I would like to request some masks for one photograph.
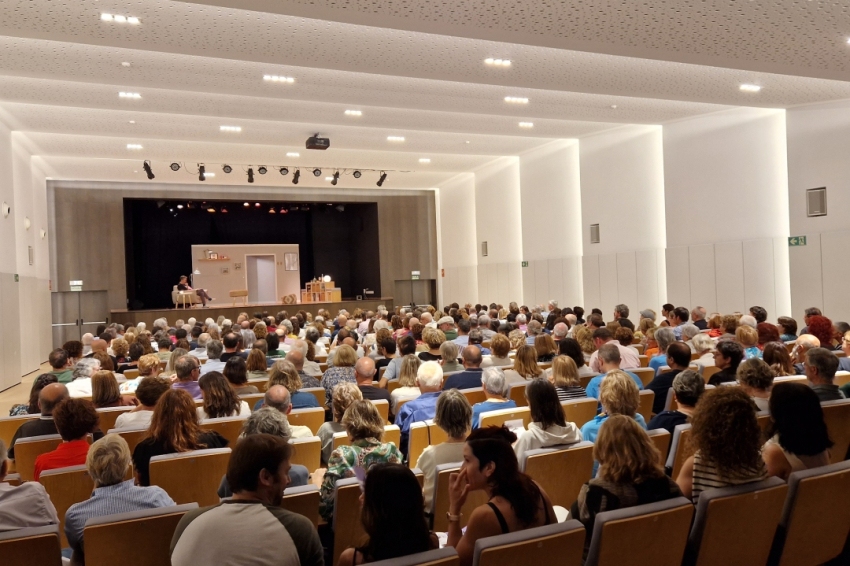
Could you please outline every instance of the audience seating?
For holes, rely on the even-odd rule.
[[[29,420],[36,419],[40,417],[39,413],[32,415],[27,415],[11,417],[4,417],[0,418],[0,440],[2,440],[7,447],[11,446],[13,437],[21,425]]]
[[[595,519],[594,527],[585,566],[634,566],[651,564],[655,566],[680,566],[685,553],[694,507],[690,501],[683,496],[659,502],[599,513]]]
[[[326,372],[328,368],[328,364],[326,363],[320,363],[319,366],[322,373]]]
[[[697,504],[695,520],[689,537],[685,565],[704,566],[723,564],[766,564],[777,528],[788,489],[784,481],[775,476],[762,481],[741,485],[707,490],[701,493]]]
[[[639,355],[643,355],[645,349],[644,345],[638,342],[639,343],[633,343],[632,347],[637,351]]]
[[[326,406],[326,393],[324,387],[316,387],[314,388],[304,388],[298,391],[309,393],[315,396],[317,400],[319,407],[322,408]]]
[[[384,434],[382,440],[383,443],[393,443],[400,448],[401,434],[400,428],[396,425],[385,425],[384,430]],[[347,432],[336,432],[333,437],[333,449],[335,450],[341,446],[350,446],[351,442]]]
[[[666,467],[672,471],[670,477],[676,480],[684,462],[690,454],[689,443],[691,424],[688,423],[675,426],[669,453],[666,462]]]
[[[567,509],[575,502],[583,484],[592,478],[594,461],[593,456],[593,442],[582,441],[575,444],[529,450],[523,454],[519,463],[520,469],[532,477],[547,493],[553,505],[559,505]]]
[[[22,482],[19,474],[15,473],[10,473],[5,476],[2,483],[7,483],[14,487],[21,485]]]
[[[61,550],[58,525],[52,525],[43,527],[27,528],[0,532],[0,555],[4,564],[13,565],[40,566],[62,566]]]
[[[335,497],[334,501],[333,524],[334,539],[332,564],[338,564],[340,554],[349,547],[356,547],[362,545],[365,541],[366,535],[360,520],[360,508],[361,484],[358,478],[337,479],[334,489]]]
[[[438,549],[370,563],[370,566],[459,566],[460,561],[456,551],[453,547],[446,547]]]
[[[84,529],[85,551],[86,564],[94,566],[117,564],[124,566],[160,566],[170,564],[170,543],[177,526],[184,514],[199,507],[197,503],[189,503],[179,505],[91,518],[87,520]]]
[[[217,490],[226,471],[231,452],[230,448],[198,450],[157,456],[152,457],[150,461],[150,483],[164,489],[177,504],[190,503],[194,502],[201,506],[215,505],[219,502]]]
[[[648,367],[643,368],[633,369],[626,370],[636,375],[640,379],[642,383],[644,388],[654,379],[655,375],[653,369]]]
[[[713,366],[705,366],[702,370],[701,374],[704,379],[706,384],[707,384],[712,376],[720,371],[720,368]]]
[[[769,411],[758,411],[757,414],[757,421],[762,433],[762,440],[765,441],[767,440],[767,432],[769,427],[771,423],[771,419]]]
[[[126,369],[123,373],[125,380],[131,380],[135,379],[139,377],[139,370],[137,369]]]
[[[835,385],[840,386],[844,385],[850,381],[850,372],[844,371],[838,371],[835,375],[833,382]],[[837,354],[839,352],[834,352]],[[844,355],[840,357],[845,357]],[[840,353],[843,354],[843,352]]]
[[[432,529],[438,532],[444,532],[448,530],[448,525],[446,514],[449,509],[449,500],[448,496],[450,473],[459,472],[461,463],[453,463],[441,464],[436,467],[434,495],[432,505],[433,524]],[[487,503],[488,497],[484,490],[469,491],[466,501],[461,510],[462,516],[460,520],[460,527],[465,527],[473,510],[477,507]]]
[[[101,408],[97,410],[99,418],[99,427],[101,431],[106,431],[115,428],[115,423],[119,416],[133,409],[135,407],[129,406],[123,407]]]
[[[385,423],[389,424],[389,402],[385,400],[381,399],[382,400],[373,400],[371,401],[378,411]]]
[[[569,520],[562,523],[557,523],[496,536],[478,539],[475,544],[473,559],[473,566],[523,566],[529,564],[539,564],[556,563],[560,566],[581,566],[585,539],[585,529],[583,524],[576,520]]]
[[[241,401],[244,401],[248,404],[252,411],[254,407],[258,401],[264,401],[265,393],[256,393],[254,394],[244,394],[239,397]]]
[[[841,554],[850,531],[850,492],[847,488],[850,481],[850,461],[844,461],[836,464],[792,473],[788,479],[788,493],[779,523],[769,564],[777,566],[814,566],[828,562]]]
[[[582,388],[586,389],[592,379],[597,375],[599,374],[593,374],[595,375],[581,376],[579,378],[579,383]]]
[[[471,406],[477,403],[483,402],[486,400],[486,396],[482,388],[471,388],[469,389],[465,389],[459,390],[467,399]]]
[[[522,383],[516,383],[511,385],[509,391],[508,398],[514,400],[518,408],[519,407],[528,407],[528,401],[525,396],[526,386],[527,388],[527,382]]]
[[[20,476],[22,481],[34,481],[34,475],[35,461],[39,455],[55,450],[62,442],[61,436],[57,434],[53,435],[45,435],[23,438],[19,438],[15,444],[15,455],[16,471]]]
[[[671,434],[665,429],[652,429],[647,431],[651,441],[659,451],[660,455],[660,463],[663,467],[666,463],[671,440]]]
[[[316,436],[302,438],[290,439],[290,443],[294,449],[290,460],[291,464],[305,465],[310,473],[321,467],[321,455],[322,443],[320,438]]]
[[[379,369],[377,375],[378,380],[382,379],[387,368],[384,366]]]
[[[408,465],[412,468],[417,465],[419,457],[428,446],[439,444],[448,440],[448,436],[446,432],[435,424],[432,420],[412,423],[410,430],[408,448]]]
[[[393,380],[395,381],[388,381],[387,384],[387,390],[390,394],[394,391],[399,388],[400,384],[397,380]],[[381,368],[382,370],[385,368]]]
[[[652,390],[642,390],[639,392],[640,396],[640,404],[637,412],[642,415],[647,423],[652,419],[652,410],[655,394]]]
[[[67,547],[68,543],[64,530],[65,514],[72,504],[88,500],[94,489],[94,482],[88,473],[85,464],[45,471],[41,474],[39,482],[43,485],[55,508],[60,521],[60,536],[62,547]]]
[[[286,416],[291,425],[307,426],[315,435],[325,421],[325,409],[322,407],[316,407],[316,408],[294,409]]]
[[[588,422],[594,419],[597,413],[598,401],[593,398],[587,398],[585,399],[576,399],[565,401],[561,403],[564,411],[566,421],[571,422],[580,428]]]
[[[247,385],[256,387],[260,393],[264,393],[268,388],[269,378],[256,378],[254,379],[248,379]]]
[[[202,430],[215,431],[228,440],[228,446],[235,446],[242,431],[243,426],[248,417],[238,417],[226,417],[204,420],[201,424]]]
[[[302,486],[291,487],[284,490],[283,498],[281,507],[294,513],[300,514],[310,519],[314,526],[318,529],[319,519],[319,513],[320,495],[319,488],[312,484]]]
[[[649,367],[649,357],[643,354],[640,354],[639,357],[640,367],[644,368]]]
[[[142,429],[109,429],[107,434],[117,434],[123,438],[128,444],[131,454],[133,453],[137,444],[147,436],[148,432],[147,427]]]
[[[774,383],[787,382],[798,382],[806,384],[808,383],[806,376],[802,375],[796,375],[792,376],[782,376],[774,378]]]
[[[480,414],[479,428],[484,428],[490,426],[501,426],[509,421],[522,419],[523,427],[527,428],[531,420],[530,407],[518,407],[484,412]]]
[[[401,412],[402,407],[407,403],[414,399],[404,399],[406,400],[401,400],[397,402],[395,412],[396,415],[400,414]]]
[[[850,446],[850,399],[843,399],[841,400],[829,401],[821,403],[830,439],[835,443],[830,452],[830,463],[834,464],[845,460]]]

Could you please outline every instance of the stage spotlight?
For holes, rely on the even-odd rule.
[[[220,210],[222,214],[223,213],[228,213],[227,207],[223,205]]]
[[[340,174],[339,171],[336,171],[333,176],[333,178],[331,182],[331,184],[335,186],[337,185]]]
[[[275,208],[274,207],[270,207],[269,211],[267,211],[271,214],[275,214],[276,212]]]
[[[295,185],[297,185],[299,181],[300,177],[300,171],[298,168],[293,175],[292,183]]]
[[[155,177],[154,173],[152,171],[149,161],[144,161],[143,166],[143,168],[149,180],[153,180]]]
[[[289,212],[288,208],[282,207],[281,206],[279,214],[286,214]]]
[[[170,166],[171,170],[176,172],[177,170],[178,172],[181,167],[182,166],[178,163],[176,162],[172,162]]]
[[[251,205],[247,202],[246,202],[242,205],[245,207],[249,207]]]
[[[199,164],[199,181],[204,181],[206,180],[205,171],[205,167],[203,164]]]
[[[267,172],[267,168],[264,166],[260,166],[258,169],[258,173],[262,175],[265,175]]]
[[[211,213],[215,213],[216,211],[217,210],[213,207],[211,206],[207,208],[207,212]]]
[[[177,209],[183,209],[185,205],[179,204],[177,205]]]
[[[261,206],[262,205],[258,202],[256,203],[255,204],[255,208],[260,208]]]
[[[381,172],[381,174],[377,184],[378,187],[382,187],[383,183],[384,183],[387,177],[387,175],[385,172]]]
[[[227,174],[230,174],[232,171],[232,167],[226,164],[224,164],[222,168],[223,172]]]
[[[313,170],[313,173],[315,177],[318,177],[322,175],[322,173],[321,169],[317,168]]]
[[[247,170],[248,183],[254,183],[254,175],[252,167]]]
[[[355,179],[359,179],[362,175],[362,174],[359,170],[355,170],[353,173],[353,175]]]
[[[284,167],[281,167],[279,170],[280,174],[286,176],[289,172],[288,168]]]

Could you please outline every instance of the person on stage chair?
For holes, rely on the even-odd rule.
[[[206,289],[194,289],[189,285],[187,276],[183,275],[180,278],[177,288],[180,291],[187,291],[194,290],[199,298],[201,299],[203,307],[206,307],[206,302],[215,300],[207,293]]]

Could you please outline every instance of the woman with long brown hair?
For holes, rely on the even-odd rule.
[[[558,349],[552,337],[546,333],[536,336],[534,345],[537,355],[537,363],[546,363],[551,362],[558,353]]]
[[[96,408],[100,408],[130,406],[134,406],[138,403],[134,397],[120,395],[119,385],[112,371],[105,370],[99,370],[93,374],[91,379],[92,393],[92,402]]]
[[[247,377],[249,380],[258,379],[268,379],[268,372],[267,374],[268,367],[266,357],[260,349],[252,348],[249,353],[246,362],[246,368],[248,373]]]
[[[147,437],[138,444],[133,453],[133,462],[137,485],[150,486],[149,466],[151,457],[155,456],[201,449],[226,447],[229,441],[214,431],[202,431],[199,424],[194,400],[185,390],[171,389],[162,395],[155,407]]]
[[[534,346],[526,345],[522,345],[517,350],[514,362],[513,367],[509,369],[505,368],[505,374],[509,383],[514,383],[540,377],[543,371],[538,365],[537,360],[537,351]]]
[[[201,376],[198,381],[203,397],[203,406],[197,408],[198,417],[201,422],[208,419],[238,416],[247,417],[252,413],[248,403],[239,399],[228,382],[220,372],[213,371]]]

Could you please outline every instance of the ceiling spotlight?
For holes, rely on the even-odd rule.
[[[185,205],[179,204],[177,205],[177,209],[183,209]]]
[[[750,84],[743,84],[741,85],[740,86],[740,90],[746,92],[758,92],[760,91],[762,87],[758,85]]]
[[[296,170],[293,176],[292,183],[295,185],[297,185],[299,181],[300,177],[300,170],[296,169]]]
[[[388,136],[387,139],[388,141],[397,142],[404,142],[405,138],[402,136]]]
[[[252,168],[249,168],[247,171],[248,183],[254,183],[254,173]]]
[[[345,110],[345,115],[350,116],[354,116],[358,117],[363,115],[361,110]]]
[[[247,202],[246,202],[244,203],[243,204],[244,207],[248,207],[251,205]]]
[[[280,214],[286,214],[290,211],[287,208],[283,207],[281,207],[279,211]]]
[[[517,97],[507,96],[504,98],[505,102],[519,104],[527,104],[529,101],[529,99],[524,97]]]
[[[265,175],[267,172],[267,168],[264,166],[260,166],[258,169],[258,173],[262,175]]]
[[[383,187],[382,186],[385,181],[387,177],[387,173],[386,173],[382,171],[379,179],[377,183],[378,188],[379,187]]]
[[[353,175],[355,179],[359,179],[362,175],[362,174],[359,170],[355,170],[353,173]]]
[[[293,84],[295,79],[291,77],[282,76],[274,75],[264,75],[263,79],[268,82],[275,82]]]
[[[526,128],[533,128],[534,124],[531,122],[519,122],[519,127]]]
[[[232,171],[232,167],[226,164],[224,164],[222,168],[223,172],[227,174],[230,174]]]
[[[300,157],[300,154],[297,152],[289,152],[285,155],[288,157],[292,158],[296,158]]]
[[[420,158],[419,161],[419,163],[424,164],[430,164],[431,160],[430,158]]]
[[[217,210],[213,207],[211,206],[207,208],[207,212],[211,213],[215,213],[216,211]]]
[[[154,173],[152,171],[149,161],[144,161],[143,166],[143,168],[149,180],[153,180],[155,177]]]
[[[221,213],[228,213],[228,211],[225,205],[224,204],[221,208]]]
[[[336,210],[340,212],[344,212],[346,206],[341,204],[334,207]]]
[[[287,175],[289,172],[288,168],[284,167],[281,167],[279,170],[280,174],[283,175]]]
[[[179,170],[181,167],[180,163],[176,162],[172,162],[170,166],[171,170],[175,172],[179,171]]]
[[[317,177],[321,176],[322,172],[321,169],[317,168],[313,170],[313,173],[316,178]]]
[[[220,131],[227,132],[232,132],[237,133],[242,131],[242,128],[238,126],[229,126],[224,125],[220,126]]]
[[[275,208],[274,207],[270,207],[269,211],[267,211],[271,214],[275,214],[276,212]]]
[[[119,98],[140,99],[141,97],[140,93],[129,92],[119,92]]]
[[[199,181],[204,181],[206,180],[205,171],[205,167],[203,164],[199,164]]]
[[[511,61],[507,59],[493,58],[487,58],[484,63],[491,66],[502,67],[508,67],[511,65]]]
[[[143,149],[143,146],[140,144],[127,144],[127,146],[126,146],[128,150],[139,150]]]
[[[340,174],[339,171],[335,171],[332,178],[331,184],[335,186],[337,185]]]
[[[262,205],[258,202],[256,203],[255,204],[255,208],[260,208],[261,206]]]

